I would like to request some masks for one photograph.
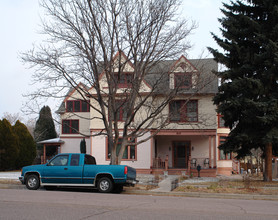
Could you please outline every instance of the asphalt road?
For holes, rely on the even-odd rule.
[[[102,194],[95,192],[85,191],[81,192],[73,191],[49,191],[39,190],[35,191],[12,189],[0,189],[0,220],[13,219],[57,219],[61,220],[82,219],[138,219],[142,220],[149,219],[194,219],[248,219],[252,220],[261,219],[278,219],[278,202],[274,201],[254,200],[218,199],[181,197],[138,195],[110,194]]]

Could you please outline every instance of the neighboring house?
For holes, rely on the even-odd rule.
[[[177,61],[164,61],[159,64],[163,66],[163,69],[168,68],[169,73],[164,81],[163,87],[167,89],[173,89],[178,81],[182,79],[184,88],[186,92],[180,94],[165,108],[163,113],[169,115],[169,124],[158,132],[150,127],[148,132],[142,137],[134,141],[138,142],[147,137],[151,137],[149,140],[139,145],[131,146],[127,147],[121,164],[129,165],[135,168],[138,173],[150,173],[168,171],[169,174],[179,174],[184,173],[197,175],[196,168],[199,164],[202,168],[201,172],[203,176],[214,176],[218,174],[230,175],[233,169],[234,163],[230,155],[226,154],[218,150],[218,146],[228,134],[229,130],[222,127],[221,117],[217,117],[216,108],[212,100],[218,89],[218,80],[212,72],[217,70],[217,64],[213,59],[187,60],[183,55]],[[57,112],[61,115],[61,132],[60,137],[65,143],[61,145],[60,152],[80,152],[80,142],[85,135],[87,147],[87,152],[95,157],[99,164],[109,164],[110,162],[106,136],[95,136],[96,133],[104,128],[101,120],[94,118],[99,115],[96,110],[90,109],[88,103],[80,100],[83,99],[76,89],[71,89]],[[142,86],[142,91],[147,93],[152,87],[152,80],[155,75],[150,74],[146,76],[145,81]],[[103,73],[100,78],[103,91],[107,88],[107,82]],[[127,62],[126,68],[126,72],[132,73],[133,69],[132,63]],[[93,94],[95,94],[94,88],[88,88],[80,83],[79,86]],[[92,98],[89,103],[94,106],[99,106]],[[201,89],[194,94],[195,88],[202,85]],[[141,120],[135,117],[134,121]],[[118,117],[124,117],[122,113]],[[114,59],[117,59],[118,53]],[[126,85],[125,81],[122,86]]]

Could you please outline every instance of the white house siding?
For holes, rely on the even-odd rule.
[[[61,134],[61,138],[64,136],[79,137],[81,133],[81,135],[84,135],[89,136],[90,134],[89,128],[90,124],[90,118],[89,120],[90,114],[89,112],[77,112],[75,113],[65,113],[62,115],[61,116],[61,120],[78,120],[79,122],[79,132],[80,134],[62,134],[62,124],[61,122],[60,128]]]
[[[151,148],[150,149],[151,144],[151,140],[149,140],[139,145],[137,145],[137,160],[134,160],[134,162],[130,161],[126,161],[122,160],[121,165],[128,165],[133,167],[137,169],[149,169],[151,165],[150,166],[151,160],[150,154]],[[92,136],[96,133],[92,131],[91,144],[91,151],[93,156],[95,157],[98,164],[108,164],[111,162],[107,160],[106,159],[106,144],[107,138],[104,136]],[[143,139],[144,139],[150,135],[149,133],[144,135],[144,136],[137,139],[138,142]]]
[[[65,143],[61,145],[60,149],[61,153],[80,153],[80,143],[83,138],[81,135],[79,138],[67,137],[61,137],[61,141],[62,139]],[[87,154],[91,154],[91,148],[90,139],[88,138],[85,139],[86,143],[86,152]]]
[[[79,115],[75,115],[72,113],[65,113],[61,115],[61,120],[78,120],[79,122],[79,130],[80,134],[63,134],[62,131],[62,124],[61,122],[60,128],[61,134],[60,136],[61,140],[65,142],[66,143],[62,144],[60,149],[61,153],[80,153],[80,142],[86,135],[86,153],[90,154],[91,152],[91,145],[89,136],[90,134],[88,127],[89,129],[90,122],[89,118],[90,114],[89,112],[79,112],[74,114],[78,114]]]
[[[171,123],[164,129],[174,129],[172,130],[179,129],[197,129],[195,130],[202,129],[216,129],[217,127],[217,122],[216,111],[215,106],[212,101],[213,96],[195,96],[188,98],[190,97],[183,96],[185,97],[176,98],[176,100],[180,100],[185,99],[183,100],[189,99],[194,100],[198,100],[198,122],[184,123]],[[167,107],[163,110],[163,114],[168,115],[169,113],[169,108]]]
[[[109,161],[106,161],[106,137],[104,136],[92,136],[96,134],[95,132],[92,132],[91,141],[91,152],[92,156],[94,156],[96,160],[97,164],[109,164]]]

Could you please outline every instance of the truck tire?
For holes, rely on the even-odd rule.
[[[100,193],[110,193],[113,189],[113,184],[110,178],[106,177],[102,177],[102,179],[101,177],[97,184],[97,188]]]
[[[28,175],[26,181],[26,185],[27,189],[32,190],[37,190],[40,186],[40,181],[38,176],[34,174],[30,174],[32,175]]]

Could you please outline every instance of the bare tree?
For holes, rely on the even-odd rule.
[[[135,137],[141,137],[148,131],[152,129],[157,131],[167,125],[169,115],[164,113],[164,109],[174,97],[183,93],[182,87],[176,86],[170,89],[164,86],[169,82],[169,75],[173,70],[167,60],[176,60],[190,48],[190,44],[187,39],[192,30],[196,27],[195,23],[179,17],[178,13],[180,4],[179,0],[58,0],[45,0],[40,3],[47,13],[47,18],[42,24],[43,32],[48,38],[44,45],[37,46],[21,56],[24,62],[37,69],[33,76],[34,80],[45,84],[37,92],[32,94],[32,98],[41,97],[51,97],[60,98],[64,96],[69,88],[76,88],[84,101],[90,100],[90,107],[96,114],[89,120],[100,120],[103,124],[103,129],[94,135],[105,135],[108,139],[108,144],[111,154],[111,163],[116,164],[120,163],[126,146],[133,145]],[[193,88],[194,92],[201,91],[211,80],[203,80],[203,82],[196,82],[200,79],[196,76],[195,83],[199,85]],[[122,143],[118,156],[116,150],[119,143]],[[123,81],[128,86],[123,88],[118,85]],[[124,109],[123,117],[119,119],[119,113]],[[109,86],[103,87],[103,80]],[[148,89],[144,89],[147,84],[151,84]],[[81,82],[84,86],[79,86]]]
[[[23,119],[20,114],[21,113],[17,113],[11,114],[13,113],[4,112],[3,115],[2,119],[4,119],[4,118],[8,120],[12,126],[13,125],[17,122],[15,121],[19,120],[22,121]]]

